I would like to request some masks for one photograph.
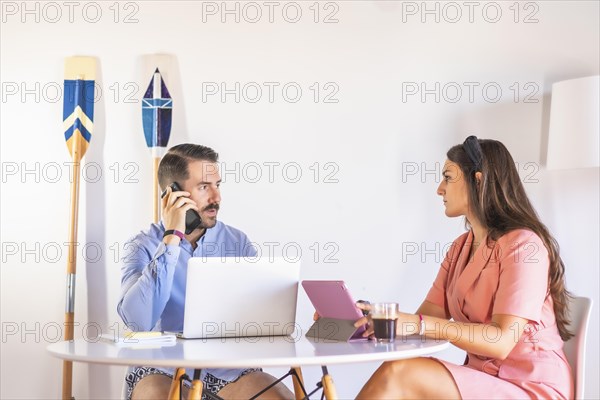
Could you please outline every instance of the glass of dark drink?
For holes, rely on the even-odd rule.
[[[396,336],[396,328],[399,310],[398,303],[375,303],[371,305],[370,314],[373,322],[374,334],[375,337],[378,342],[389,343],[393,343]]]

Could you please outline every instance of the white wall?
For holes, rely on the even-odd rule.
[[[303,278],[344,278],[356,298],[398,300],[405,310],[413,310],[422,300],[435,276],[444,246],[463,231],[462,221],[445,219],[441,202],[435,192],[446,150],[470,134],[502,140],[513,153],[531,199],[561,245],[569,290],[593,298],[596,305],[591,323],[587,371],[587,398],[599,398],[598,298],[599,288],[599,170],[546,171],[544,163],[551,83],[599,73],[599,2],[543,1],[518,4],[518,17],[513,2],[478,2],[470,18],[467,4],[428,2],[427,9],[439,11],[439,23],[434,14],[424,14],[422,2],[321,2],[316,24],[313,2],[279,2],[269,23],[269,7],[258,1],[263,19],[251,24],[257,9],[238,2],[242,14],[238,24],[234,15],[202,14],[203,9],[222,8],[221,2],[79,3],[70,13],[65,3],[26,3],[2,2],[1,53],[2,258],[1,277],[2,359],[1,398],[58,398],[62,363],[46,354],[47,343],[58,340],[63,319],[69,200],[68,156],[62,133],[62,102],[55,90],[62,87],[64,57],[74,55],[97,56],[102,94],[95,106],[95,125],[81,197],[79,242],[88,244],[87,258],[80,253],[77,266],[76,337],[95,335],[95,326],[107,331],[119,322],[115,307],[119,292],[119,264],[115,260],[128,236],[147,226],[151,217],[151,160],[142,136],[139,100],[150,78],[139,73],[144,56],[164,52],[172,57],[167,83],[174,98],[174,119],[170,145],[191,141],[215,147],[225,164],[221,220],[244,230],[258,244],[275,241],[302,248]],[[74,364],[76,398],[118,398],[123,368]],[[341,398],[354,397],[377,364],[331,367]],[[254,104],[255,91],[247,91],[237,103],[233,95],[208,95],[203,89],[223,82],[229,87],[255,82],[263,88],[262,98]],[[301,86],[302,97],[294,104],[283,98],[281,87],[290,82]],[[313,310],[302,294],[298,316],[302,325],[308,327]],[[435,91],[436,81],[440,83],[439,102],[431,92],[423,98],[405,91],[422,85]],[[449,351],[441,356],[460,362],[461,351]],[[265,82],[277,82],[272,103]],[[267,162],[279,162],[271,183]],[[262,166],[262,178],[253,184],[256,170],[254,162]],[[303,11],[298,23],[287,22],[295,17],[295,4]],[[319,369],[306,369],[305,378],[316,378]],[[298,164],[303,177],[296,184],[292,182]],[[318,103],[313,99],[315,81],[321,90]],[[337,88],[334,104],[322,101]],[[337,23],[322,23],[330,13]],[[463,95],[455,102],[457,86]]]

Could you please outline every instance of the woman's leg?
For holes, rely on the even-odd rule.
[[[357,399],[415,399],[419,398],[426,399],[461,399],[460,393],[451,374],[440,362],[430,358],[415,358],[384,363],[373,375],[358,394]]]

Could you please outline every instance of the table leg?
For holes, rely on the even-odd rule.
[[[194,377],[191,386],[191,390],[189,391],[188,400],[201,400],[202,395],[203,385],[201,378],[201,369],[195,369],[194,372]]]
[[[332,377],[328,373],[327,366],[322,366],[323,375],[322,380],[323,390],[326,400],[337,400],[338,398],[334,383]]]
[[[185,374],[185,369],[183,368],[177,368],[174,375],[169,392],[168,399],[169,400],[179,400],[180,398],[180,381],[181,377]]]
[[[297,400],[301,400],[305,398],[305,396],[303,386],[304,384],[303,379],[302,372],[300,367],[293,367],[293,371],[294,369],[296,373],[296,376],[293,376],[293,383],[295,398]]]

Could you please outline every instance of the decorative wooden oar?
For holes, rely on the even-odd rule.
[[[158,68],[156,68],[149,85],[143,97],[142,104],[142,110],[143,128],[147,146],[152,149],[152,155],[154,163],[153,176],[153,194],[154,216],[154,222],[158,222],[160,217],[159,212],[159,196],[158,179],[157,175],[159,162],[168,143],[171,129],[172,113],[172,101],[171,97]]]
[[[81,160],[88,148],[93,129],[94,90],[96,65],[95,59],[91,57],[70,57],[65,60],[65,68],[63,116],[63,126],[66,143],[72,159],[72,175],[70,207],[70,223],[68,247],[65,324],[64,340],[72,340],[74,336],[74,320],[77,230],[78,222],[79,182]],[[62,395],[63,400],[72,400],[72,361],[64,361]]]

